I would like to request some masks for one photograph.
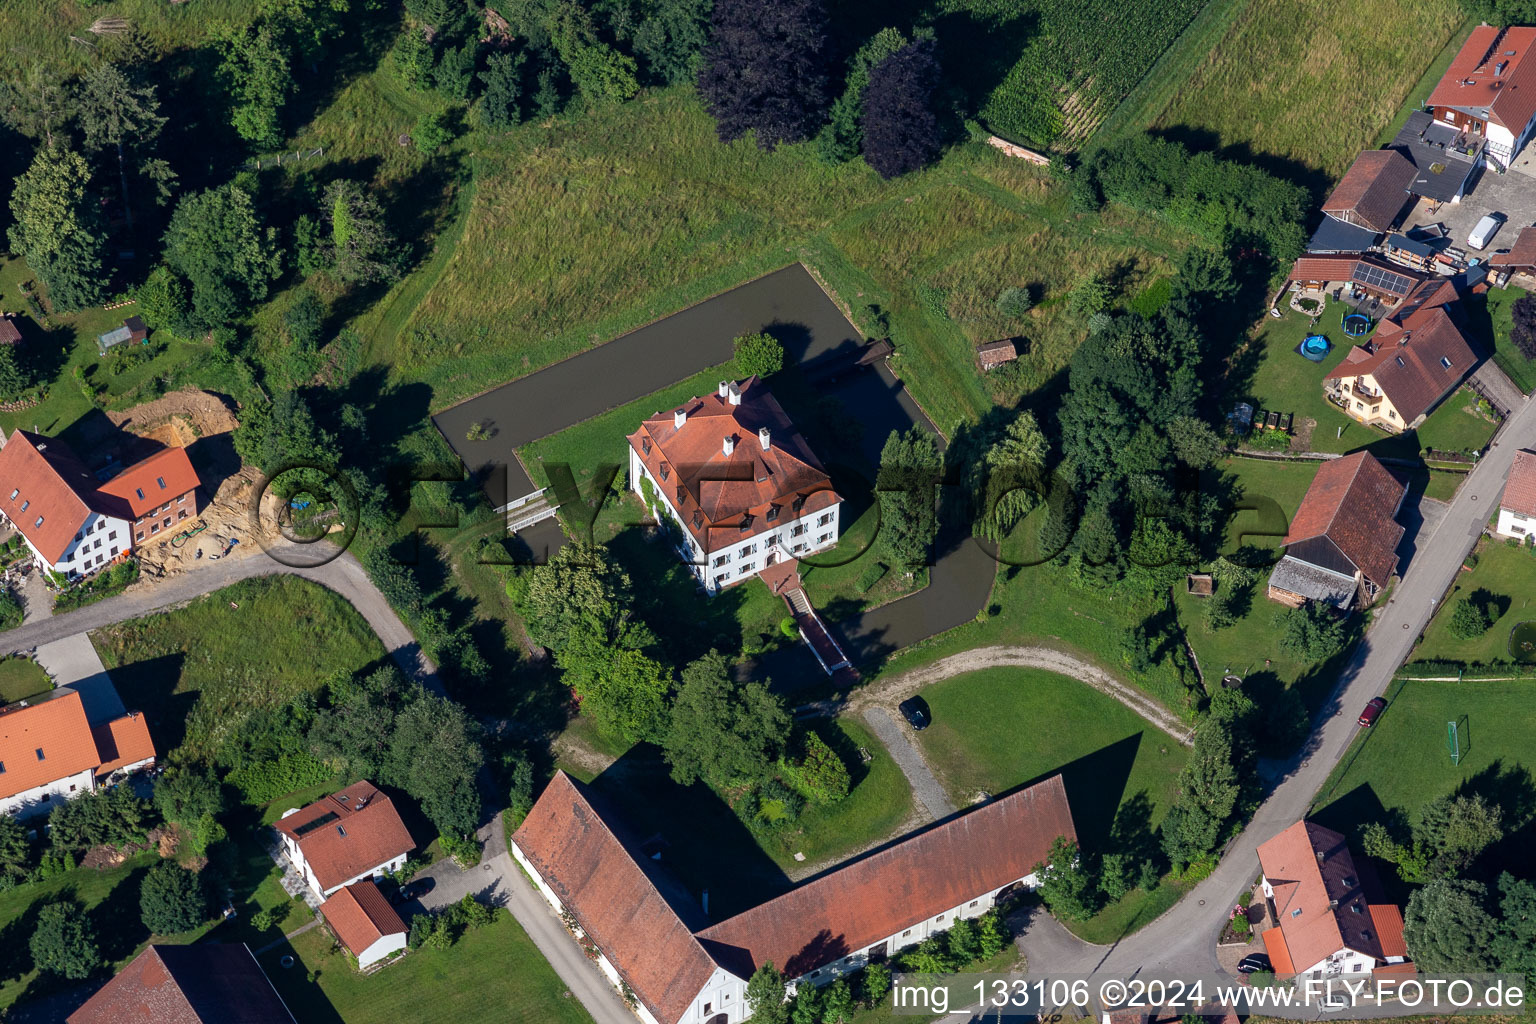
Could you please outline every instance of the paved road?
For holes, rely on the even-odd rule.
[[[943,819],[956,811],[945,790],[933,774],[920,752],[910,741],[885,708],[876,706],[864,710],[863,717],[902,770],[930,820]]]
[[[1258,874],[1256,847],[1305,815],[1317,793],[1358,732],[1357,712],[1372,697],[1384,692],[1441,598],[1454,581],[1464,559],[1497,506],[1517,448],[1536,446],[1536,402],[1526,401],[1508,419],[1494,447],[1474,469],[1415,558],[1388,604],[1377,610],[1374,624],[1342,673],[1331,696],[1317,716],[1311,738],[1241,834],[1227,849],[1215,872],[1157,921],[1112,947],[1091,946],[1077,940],[1047,915],[1035,915],[1019,940],[1033,971],[1104,971],[1127,977],[1139,971],[1189,972],[1215,970],[1214,942],[1235,898]]]
[[[198,597],[244,579],[275,574],[290,574],[314,581],[340,594],[358,610],[402,669],[440,694],[443,690],[434,665],[349,551],[322,565],[287,565],[265,553],[254,553],[242,558],[197,562],[197,567],[177,576],[141,585],[129,592],[73,611],[26,623],[0,634],[0,655],[22,652],[104,626],[142,616]],[[314,548],[286,547],[275,550],[288,561],[298,562]]]
[[[588,960],[550,907],[536,891],[508,852],[500,814],[476,834],[484,843],[482,863],[466,872],[447,860],[422,873],[437,880],[432,892],[421,900],[424,908],[434,909],[450,905],[470,892],[505,906],[597,1024],[635,1024],[636,1019],[595,964]]]

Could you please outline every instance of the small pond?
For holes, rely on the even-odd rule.
[[[1512,629],[1509,644],[1509,651],[1513,661],[1536,664],[1536,621],[1526,621],[1518,624]]]

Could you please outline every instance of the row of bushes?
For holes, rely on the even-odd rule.
[[[1512,662],[1468,663],[1450,660],[1428,660],[1412,662],[1401,667],[1396,674],[1396,678],[1405,680],[1442,678],[1459,676],[1465,679],[1475,679],[1536,678],[1536,665]]]
[[[54,604],[54,612],[71,611],[116,595],[138,580],[140,571],[137,559],[129,559],[112,566],[100,573],[65,588],[57,595]]]

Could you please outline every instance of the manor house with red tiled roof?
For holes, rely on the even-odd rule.
[[[692,398],[673,410],[650,417],[629,438],[629,485],[661,522],[672,521],[680,533],[679,551],[709,594],[751,578],[768,566],[830,547],[838,541],[840,501],[824,468],[761,379],[754,376],[740,383],[721,381],[716,394]]]
[[[1037,884],[1036,866],[1047,862],[1056,837],[1077,838],[1061,775],[998,798],[812,879],[776,898],[713,924],[707,920],[707,895],[702,905],[658,864],[651,846],[639,843],[597,792],[558,771],[510,842],[512,852],[552,907],[576,928],[580,942],[596,950],[596,962],[614,985],[633,994],[636,1013],[647,1024],[737,1024],[748,1016],[745,987],[753,972],[770,960],[783,971],[791,991],[800,984],[822,985],[948,929],[956,919],[977,917],[1014,892]]]
[[[1500,169],[1507,168],[1536,130],[1536,55],[1536,27],[1524,26],[1500,27],[1484,25],[1474,29],[1426,103],[1436,119],[1467,135],[1486,140],[1485,156]]]

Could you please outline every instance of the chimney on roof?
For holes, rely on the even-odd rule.
[[[687,415],[685,409],[679,408],[674,411],[674,429],[681,429],[685,422]]]
[[[1317,850],[1316,855],[1317,861],[1320,863],[1324,862],[1326,857],[1326,853],[1321,850]]]
[[[726,456],[732,455],[736,444],[736,437],[733,435],[728,435],[723,438],[722,445],[723,454]]]
[[[1501,61],[1495,64],[1495,77],[1502,77],[1508,65],[1508,61]]]
[[[727,398],[730,385],[729,381],[720,381],[718,384],[718,397],[723,400]]]
[[[763,451],[768,451],[771,446],[771,433],[770,428],[766,427],[759,428],[758,435],[760,446]]]
[[[742,394],[739,387],[735,382],[731,382],[728,391],[728,403],[734,406],[740,406]]]

